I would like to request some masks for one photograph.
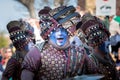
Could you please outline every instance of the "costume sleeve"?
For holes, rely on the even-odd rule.
[[[22,69],[25,69],[30,71],[34,73],[38,71],[38,69],[41,65],[40,54],[40,50],[39,52],[38,48],[35,47],[31,49],[26,55],[22,64]]]
[[[10,79],[8,78],[12,77],[15,72],[16,68],[18,64],[17,60],[13,58],[10,58],[8,62],[4,72],[3,71],[2,80],[4,80],[4,78]]]
[[[28,70],[26,70],[24,69],[21,74],[21,80],[33,80],[35,74]]]
[[[85,74],[93,74],[97,73],[97,67],[90,57],[86,54],[85,55],[85,62],[84,62],[86,67],[86,71],[87,73]]]

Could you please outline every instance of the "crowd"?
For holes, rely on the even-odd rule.
[[[45,7],[39,11],[38,16],[39,14],[39,20],[32,19],[18,20],[14,20],[9,22],[6,27],[9,33],[9,37],[12,42],[12,48],[11,46],[3,48],[0,49],[0,70],[1,80],[120,80],[120,20],[120,13],[120,8],[117,9],[117,13],[116,16],[106,16],[104,20],[103,20],[96,16],[94,16],[89,13],[85,13],[81,15],[78,10],[75,9],[78,9],[72,6],[62,6],[54,9],[52,9],[49,7]]]

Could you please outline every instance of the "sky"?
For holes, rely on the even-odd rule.
[[[8,23],[9,22],[13,20],[17,20],[23,18],[24,19],[25,18],[29,18],[29,14],[27,8],[20,3],[15,0],[1,0],[0,3],[0,31],[4,31],[7,32],[6,26]],[[45,6],[51,6],[49,7],[54,8],[53,1],[54,0],[48,0],[49,2],[49,4],[42,3],[44,2],[41,0],[35,0],[35,5],[34,5],[36,13],[37,14],[39,10]],[[70,2],[68,2],[70,6],[71,4],[75,6],[76,6],[76,2],[75,1],[77,0],[70,0]]]
[[[1,0],[0,5],[0,31],[7,31],[6,27],[7,23],[11,21],[12,20],[16,20],[21,18],[25,18],[25,16],[28,16],[28,12],[26,8],[22,5],[16,1],[12,0]]]

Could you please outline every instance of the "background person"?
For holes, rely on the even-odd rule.
[[[82,18],[82,26],[81,24],[80,28],[86,36],[85,37],[87,41],[86,43],[90,46],[92,47],[94,52],[92,53],[90,53],[90,57],[93,61],[97,68],[96,72],[100,74],[103,74],[104,76],[105,77],[100,80],[118,80],[118,76],[115,66],[115,64],[110,55],[109,52],[108,45],[109,47],[109,40],[108,42],[110,34],[108,30],[107,30],[105,26],[100,19],[95,16],[89,15],[84,15]]]
[[[84,72],[83,65],[84,63],[89,65],[88,69],[94,68],[90,66],[93,64],[91,63],[90,65],[90,60],[89,60],[83,47],[71,46],[70,43],[69,39],[73,34],[75,26],[78,22],[79,18],[79,14],[74,12],[75,10],[76,9],[72,6],[67,6],[69,7],[64,6],[63,7],[59,7],[52,10],[45,9],[40,10],[39,14],[41,25],[41,35],[45,41],[45,42],[36,45],[33,49],[29,51],[25,58],[23,62],[23,69],[21,77],[22,79],[23,80],[29,79],[30,80],[57,80],[68,79],[72,77],[72,78],[78,75],[80,75]],[[65,25],[66,24],[68,25]],[[87,60],[89,61],[86,61]]]
[[[14,47],[15,47],[16,51],[15,49],[15,54],[10,58],[7,64],[5,71],[4,71],[2,76],[2,80],[10,80],[8,79],[17,80],[22,80],[20,79],[21,71],[21,64],[24,59],[24,58],[27,53],[34,45],[33,41],[34,42],[33,38],[34,40],[34,33],[33,35],[31,28],[33,27],[31,27],[26,23],[22,21],[16,20],[12,21],[10,21],[7,25],[7,29],[10,35],[10,38],[12,42]]]

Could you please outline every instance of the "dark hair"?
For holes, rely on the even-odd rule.
[[[118,42],[117,43],[117,44],[113,46],[112,47],[112,52],[116,52],[117,54],[119,47],[120,49],[120,41]]]

